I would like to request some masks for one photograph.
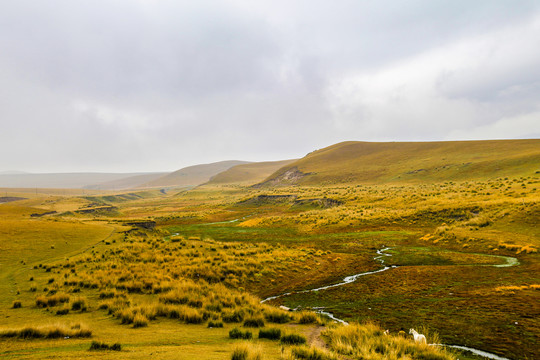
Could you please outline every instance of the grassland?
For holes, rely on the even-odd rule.
[[[411,183],[309,185],[288,187],[256,188],[233,185],[209,185],[186,191],[163,193],[158,191],[112,194],[43,195],[26,193],[26,199],[0,205],[0,278],[0,329],[16,335],[23,327],[68,329],[79,324],[91,331],[91,337],[20,339],[0,336],[1,357],[9,358],[169,358],[230,359],[234,354],[271,359],[317,358],[326,359],[355,359],[366,358],[453,359],[457,356],[417,345],[398,335],[399,329],[424,328],[430,341],[474,347],[514,359],[535,359],[540,329],[540,289],[539,176],[532,172],[522,175],[475,180]],[[345,276],[381,268],[374,254],[383,247],[391,247],[386,263],[397,268],[360,278],[353,283],[319,292],[296,293],[262,304],[259,299],[292,291],[300,291],[339,282]],[[261,321],[266,329],[276,329],[305,338],[309,346],[284,345],[278,340],[258,339]],[[370,323],[343,327],[308,311],[318,306],[349,322]],[[121,345],[121,350],[89,350],[92,341]],[[252,333],[252,340],[234,340],[228,335],[235,328]],[[127,222],[154,222],[154,229],[127,226]],[[285,312],[272,305],[299,307],[309,313]],[[516,258],[520,264],[508,267],[495,267],[507,263],[501,256]],[[383,335],[382,329],[390,329],[390,336]],[[473,358],[461,353],[460,359]]]

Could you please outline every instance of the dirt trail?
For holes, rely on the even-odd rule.
[[[326,342],[322,339],[321,334],[325,327],[320,325],[316,325],[309,333],[307,339],[307,344],[311,346],[315,346],[321,348],[327,348],[327,346]]]

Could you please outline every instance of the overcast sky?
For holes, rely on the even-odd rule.
[[[175,170],[188,165],[232,159],[256,161],[298,158],[313,150],[346,140],[391,141],[524,138],[540,138],[540,1],[457,0],[251,1],[70,0],[0,0],[0,171],[15,170],[38,172],[100,171],[117,172]]]

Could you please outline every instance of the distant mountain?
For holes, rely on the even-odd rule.
[[[196,186],[208,182],[210,178],[234,166],[243,164],[247,164],[250,162],[231,160],[229,161],[223,161],[214,163],[197,165],[186,167],[149,182],[143,184],[139,187],[155,187],[178,186]]]
[[[288,160],[268,162],[257,162],[239,165],[230,168],[212,177],[207,184],[212,184],[216,185],[221,184],[231,184],[252,185],[262,181],[280,168],[297,160],[294,159],[292,160]]]
[[[167,172],[160,172],[158,173],[149,173],[141,174],[125,177],[119,179],[91,185],[85,186],[85,188],[90,189],[115,190],[122,190],[136,188],[140,187],[144,184],[162,177],[168,174]]]
[[[29,174],[28,172],[20,171],[0,171],[0,175],[14,175]]]
[[[448,141],[442,142],[343,142],[311,153],[302,158],[279,169],[257,186],[300,184],[356,183],[382,183],[456,181],[493,178],[509,176],[532,176],[540,170],[540,139],[523,140]]]
[[[37,174],[27,173],[25,174],[0,174],[0,187],[13,188],[78,188],[76,189],[89,188],[100,189],[104,190],[115,189],[110,184],[114,182],[126,182],[125,178],[130,178],[140,176],[150,176],[153,174],[145,173],[53,173]]]

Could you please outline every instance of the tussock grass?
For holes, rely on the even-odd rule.
[[[76,311],[80,311],[82,312],[87,311],[88,307],[87,299],[84,297],[76,297],[71,303],[71,310]]]
[[[363,358],[379,360],[385,359],[394,360],[406,358],[417,359],[444,360],[455,360],[455,356],[443,349],[425,344],[419,344],[410,339],[407,339],[400,336],[384,335],[382,328],[370,323],[364,324],[352,324],[348,326],[340,326],[328,329],[323,334],[328,338],[330,349],[338,354],[356,358]],[[420,329],[424,334],[430,343],[439,341],[436,334],[431,334],[425,329]]]
[[[258,337],[261,339],[262,338],[273,340],[279,340],[281,337],[281,329],[277,328],[268,328],[266,329],[261,329],[260,328]]]
[[[35,326],[29,326],[17,329],[0,329],[0,337],[5,338],[37,339],[42,338],[48,339],[65,337],[80,338],[90,337],[92,335],[92,331],[85,326],[80,324],[64,325],[66,324],[53,324],[55,325]]]
[[[318,315],[316,313],[307,311],[303,311],[295,315],[299,324],[310,324],[319,323],[321,322]]]
[[[229,337],[232,339],[251,339],[252,337],[252,332],[247,330],[245,331],[243,331],[237,328],[234,328],[229,331]]]
[[[133,318],[132,323],[133,321],[133,327],[135,328],[144,327],[148,326],[148,320],[146,316],[141,313],[137,313]]]
[[[245,319],[243,325],[245,327],[251,327],[253,328],[264,327],[264,321],[263,317],[259,315],[260,316],[251,316]]]
[[[36,305],[43,308],[46,307],[51,307],[56,306],[60,304],[66,303],[70,301],[70,297],[68,294],[64,293],[58,293],[49,296],[45,296],[41,295],[36,297]]]
[[[303,346],[296,346],[291,348],[290,352],[294,359],[311,360],[337,360],[340,358],[336,355],[327,350],[312,346],[313,347]]]
[[[109,345],[105,343],[96,341],[92,341],[89,350],[104,350],[121,351],[121,344],[117,343],[115,343],[111,345]]]
[[[209,321],[207,327],[210,328],[223,328],[223,322],[219,321],[211,321],[213,320]]]
[[[281,324],[290,322],[293,318],[291,315],[284,311],[282,311],[278,309],[269,309],[265,312],[264,316],[265,318],[268,322],[277,323]]]
[[[263,360],[263,352],[261,347],[257,345],[247,342],[243,342],[236,345],[231,356],[231,360]]]
[[[281,340],[280,338],[282,344],[293,345],[298,345],[305,344],[307,340],[306,339],[303,335],[295,333],[289,333],[281,336]]]

